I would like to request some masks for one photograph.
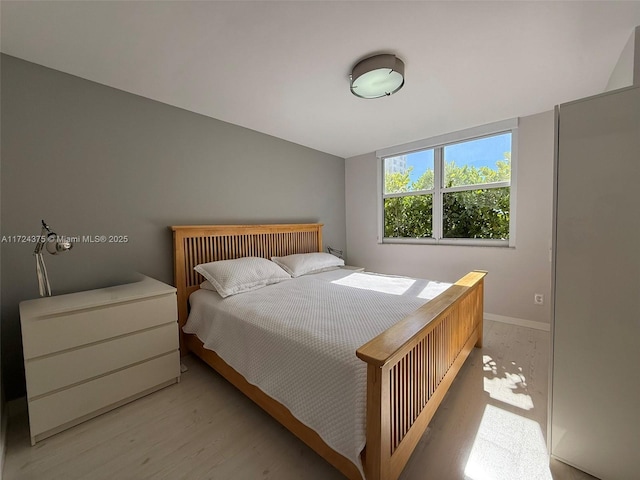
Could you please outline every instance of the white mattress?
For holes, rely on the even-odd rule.
[[[297,419],[317,432],[329,446],[361,468],[360,453],[365,444],[366,386],[366,364],[356,357],[356,349],[449,287],[447,283],[356,272],[340,269],[313,275],[307,275],[223,299],[215,292],[201,289],[190,296],[191,312],[183,331],[197,335],[207,348],[214,351],[252,384],[286,406]]]

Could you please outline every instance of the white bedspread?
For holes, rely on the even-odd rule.
[[[365,444],[366,386],[366,364],[356,357],[355,353],[358,348],[399,320],[448,288],[450,284],[432,281],[354,272],[342,269],[292,279],[254,291],[231,296],[223,299],[215,292],[200,289],[190,296],[191,312],[183,331],[197,335],[208,349],[213,350],[251,383],[286,406],[297,419],[317,432],[327,444],[361,468],[360,453]]]

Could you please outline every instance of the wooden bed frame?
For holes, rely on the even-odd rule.
[[[483,285],[486,272],[475,271],[466,275],[437,297],[358,349],[354,354],[367,363],[366,447],[362,454],[366,480],[397,479],[458,372],[474,346],[482,347],[483,317]],[[192,352],[203,360],[350,479],[362,479],[359,469],[349,460],[329,447],[318,434],[295,418],[285,406],[271,398],[233,369],[214,352],[207,350],[195,335],[183,334],[182,329],[187,320],[189,295],[198,289],[203,278],[192,268],[201,263],[250,256],[265,257],[322,251],[322,224],[283,224],[279,225],[242,225],[172,226],[174,241],[174,271],[177,290],[181,354]]]

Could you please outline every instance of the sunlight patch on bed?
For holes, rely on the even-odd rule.
[[[549,465],[545,441],[540,427],[537,422],[498,408],[487,404],[465,469],[465,476],[471,480],[510,480],[514,479],[525,480],[552,480]]]
[[[520,367],[517,367],[519,373],[502,372],[498,372],[496,363],[489,355],[483,355],[483,371],[490,372],[495,376],[491,378],[484,377],[484,390],[494,399],[525,410],[530,410],[534,407],[532,397],[525,393],[519,393],[515,391],[520,388],[527,388],[526,379],[522,373]]]
[[[430,300],[434,298],[449,288],[452,284],[448,283],[429,281],[427,285],[417,296],[419,298]]]
[[[352,274],[332,282],[332,283],[345,286],[395,295],[402,295],[409,290],[416,281],[408,278],[356,273]]]

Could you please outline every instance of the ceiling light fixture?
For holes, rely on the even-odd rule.
[[[392,54],[381,54],[364,59],[355,65],[350,76],[351,82],[351,92],[355,95],[362,98],[377,98],[391,95],[401,89],[404,84],[404,62]]]

